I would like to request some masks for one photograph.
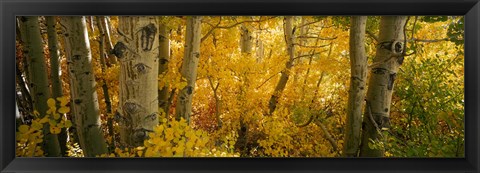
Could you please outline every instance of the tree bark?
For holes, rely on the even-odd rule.
[[[360,157],[381,157],[384,155],[384,151],[382,147],[378,147],[373,149],[368,145],[372,140],[378,142],[383,142],[381,131],[389,128],[390,109],[395,77],[400,66],[403,61],[403,53],[404,27],[407,17],[403,16],[382,16],[380,24],[379,46],[377,46],[376,53],[371,70],[366,99],[366,103],[365,112],[363,117],[362,134],[362,142],[360,152]]]
[[[108,59],[107,59],[110,64],[115,64],[117,63],[117,59],[113,54],[113,50],[114,48],[111,37],[111,28],[109,22],[109,17],[103,16],[99,16],[98,20],[99,28],[101,27],[103,30],[104,31],[101,31],[104,35],[106,43]]]
[[[155,17],[131,17],[123,16],[119,18],[119,32],[122,36],[119,42],[116,43],[114,50],[120,62],[120,100],[116,117],[117,121],[120,126],[120,132],[121,146],[126,147],[133,147],[143,145],[143,141],[148,137],[147,133],[153,131],[154,126],[158,125],[158,63],[159,59],[157,50],[159,45],[158,38],[158,26]]]
[[[96,85],[92,68],[92,58],[85,17],[62,17],[62,25],[65,26],[65,45],[70,76],[70,87],[72,103],[71,105],[80,145],[86,157],[93,157],[102,154],[107,153],[107,147],[102,130],[101,126],[98,99],[97,94],[95,89]]]
[[[367,16],[355,16],[351,17],[350,40],[349,44],[351,73],[349,95],[347,109],[346,127],[343,150],[343,155],[349,157],[356,157],[358,153],[361,136],[362,110],[364,101],[367,73],[367,59],[365,51],[365,31]]]
[[[166,74],[168,70],[168,66],[170,59],[170,38],[168,29],[166,25],[162,24],[159,27],[159,62],[158,75],[164,75]],[[158,93],[159,100],[158,104],[159,108],[162,108],[164,112],[165,112],[167,116],[169,111],[168,96],[168,89],[169,87],[170,86],[166,85],[161,88],[159,88]],[[161,118],[167,118],[168,116],[164,117]]]
[[[269,112],[270,116],[275,110],[278,102],[278,100],[281,94],[285,88],[288,81],[291,69],[293,67],[293,63],[295,55],[295,49],[294,44],[295,40],[293,28],[293,17],[291,16],[287,16],[284,20],[284,26],[285,40],[286,42],[289,59],[287,60],[285,69],[281,72],[281,76],[279,81],[277,84],[273,94],[272,95],[269,102]]]
[[[48,44],[50,55],[50,66],[51,72],[50,76],[52,85],[52,97],[55,98],[62,97],[63,95],[62,83],[61,76],[62,73],[60,63],[60,54],[58,46],[57,34],[56,29],[56,18],[53,16],[47,16],[46,18],[47,26]],[[60,133],[58,134],[58,138],[61,151],[63,156],[68,156],[67,139],[67,128],[62,128]],[[61,107],[59,103],[57,103],[57,107]],[[67,116],[61,115],[65,118]]]
[[[201,24],[201,16],[188,16],[187,19],[186,33],[185,44],[185,50],[184,57],[182,65],[181,72],[184,82],[187,82],[187,86],[186,86],[180,90],[177,98],[176,111],[176,118],[177,120],[182,117],[187,120],[188,124],[190,121],[190,116],[192,112],[192,98],[195,86],[195,83],[197,75],[197,69],[199,61],[200,55]]]
[[[28,16],[30,17],[22,17],[22,28],[26,30],[25,39],[26,49],[28,53],[28,57],[30,60],[29,68],[30,74],[30,87],[32,91],[34,109],[40,113],[40,117],[44,117],[48,109],[47,101],[51,96],[48,79],[45,59],[43,50],[42,39],[40,32],[38,17]],[[61,155],[60,147],[57,135],[50,133],[49,123],[45,124],[43,129],[44,137],[44,149],[47,156],[52,157],[60,157]],[[53,116],[50,118],[53,119]]]
[[[105,60],[107,59],[107,56],[105,52],[105,42],[107,34],[106,34],[104,25],[102,25],[101,21],[105,21],[105,17],[103,16],[97,16],[97,25],[99,29],[100,34],[99,49],[99,58],[101,66],[102,76],[104,77],[100,78],[103,80],[102,88],[104,96],[104,100],[106,105],[107,121],[108,132],[111,139],[113,139],[109,143],[109,147],[108,147],[110,152],[114,150],[116,145],[115,144],[115,134],[113,124],[113,116],[111,116],[112,110],[112,108],[110,96],[107,84],[107,82],[105,79],[105,72],[107,67],[106,64]]]
[[[241,27],[241,52],[246,54],[250,54],[252,49],[252,34],[251,32],[245,24],[242,24]]]

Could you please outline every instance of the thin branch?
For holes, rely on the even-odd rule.
[[[322,21],[323,20],[317,20],[319,21],[315,21],[303,24],[299,26],[299,28],[304,27],[308,25],[314,24]]]
[[[383,138],[383,134],[382,134],[378,125],[374,119],[371,111],[371,106],[369,102],[367,100],[366,104],[368,111],[369,116],[368,114],[368,116],[371,122],[374,126],[379,135]]]
[[[305,123],[301,124],[297,124],[295,123],[294,122],[295,126],[300,127],[304,127],[310,124],[314,118],[314,117],[318,116],[313,114],[312,115],[311,114],[309,118]]]
[[[292,58],[294,59],[298,59],[304,57],[310,57],[311,56],[318,55],[323,52],[327,52],[325,51],[320,52],[314,53],[302,55]]]
[[[448,41],[452,38],[433,39],[432,40],[422,39],[413,38],[409,41],[418,42],[426,42],[430,43],[437,42]]]
[[[221,24],[222,18],[223,17],[220,17],[218,23],[214,26],[206,22],[208,24],[212,26],[212,29],[210,30],[202,37],[200,42],[202,42],[211,35],[216,28]]]
[[[325,136],[332,146],[333,150],[338,152],[338,147],[335,140],[334,140],[332,136],[328,131],[328,130],[322,122],[318,119],[315,122],[315,124],[321,128],[324,133]]]
[[[403,46],[403,50],[402,54],[405,55],[407,48],[407,40],[406,29],[409,19],[410,21],[410,16],[408,16],[404,25],[403,29],[404,39]]]
[[[366,30],[366,33],[373,39],[377,42],[379,42],[379,40],[377,36],[372,32],[370,30]]]
[[[333,37],[325,37],[309,36],[299,36],[295,38],[308,39],[312,39],[327,40],[332,40],[337,39],[337,36]]]
[[[275,16],[276,17],[265,18],[267,19],[253,20],[247,20],[241,21],[231,25],[225,26],[217,26],[214,28],[219,29],[229,29],[237,26],[244,23],[245,23],[261,22],[266,21],[277,17]],[[204,22],[211,26],[215,26],[207,22]]]
[[[260,85],[257,87],[255,88],[258,89],[261,87],[267,82],[277,75],[279,74],[277,73],[276,73],[270,77],[266,80]]]
[[[307,48],[321,48],[331,45],[329,44],[317,46],[313,46],[303,45],[296,43],[292,44],[294,45]]]

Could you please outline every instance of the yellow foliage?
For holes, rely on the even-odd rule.
[[[60,114],[56,113],[56,101],[52,98],[47,99],[47,104],[49,108],[46,115],[42,118],[37,117],[33,119],[30,125],[20,125],[17,130],[16,137],[17,144],[16,151],[16,156],[21,157],[30,157],[34,156],[36,157],[40,157],[44,155],[41,145],[43,141],[43,128],[48,122],[49,126],[49,132],[53,134],[59,134],[63,128],[68,128],[72,126],[71,120],[62,119]],[[57,98],[62,106],[62,109],[69,102],[62,98]],[[65,109],[61,112],[59,108],[59,113],[69,113],[69,109]]]

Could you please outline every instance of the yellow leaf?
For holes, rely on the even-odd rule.
[[[60,114],[54,113],[53,116],[55,120],[58,120],[60,118]]]
[[[72,126],[72,122],[70,120],[66,120],[65,123],[65,128],[70,128]]]
[[[35,116],[39,116],[41,114],[36,110],[35,109],[33,113]]]
[[[138,156],[140,156],[141,157],[143,153],[143,151],[137,151]]]
[[[47,110],[46,114],[52,114],[56,112],[56,107],[51,107]]]
[[[57,100],[60,101],[60,104],[63,108],[68,102],[68,101],[67,97],[63,96],[62,97],[58,97]]]
[[[40,120],[39,123],[43,124],[44,123],[48,122],[49,120],[49,116],[46,116]]]
[[[179,83],[178,84],[178,88],[183,88],[187,86],[188,85],[187,82],[181,82]]]
[[[60,113],[64,114],[69,112],[70,110],[70,108],[68,107],[63,106],[57,111]]]
[[[50,126],[50,132],[53,134],[59,134],[61,130],[62,129],[54,126]]]
[[[37,129],[38,130],[42,128],[43,127],[42,124],[36,121],[33,121],[31,126],[33,129]]]
[[[48,107],[53,108],[51,107],[55,107],[55,100],[51,98],[50,97],[47,101],[47,103]]]
[[[20,133],[24,133],[28,132],[29,128],[29,126],[27,125],[21,125],[21,127],[20,125],[18,129]]]
[[[54,120],[49,120],[50,127],[51,126],[56,126],[57,124],[58,123]]]

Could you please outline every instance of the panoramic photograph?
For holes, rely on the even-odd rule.
[[[16,16],[16,157],[252,157],[316,157],[339,158],[351,157],[402,158],[461,158],[465,157],[464,100],[464,16]]]

